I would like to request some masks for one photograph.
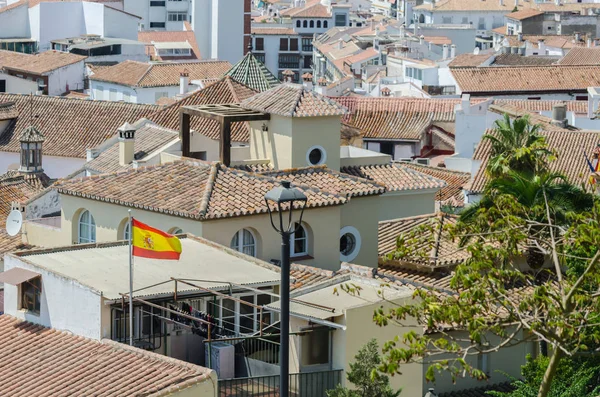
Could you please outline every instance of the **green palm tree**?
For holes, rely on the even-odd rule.
[[[529,212],[524,216],[542,223],[547,223],[546,200],[547,200],[551,219],[553,224],[561,225],[567,223],[567,213],[572,212],[580,212],[592,209],[594,201],[594,195],[578,186],[570,183],[563,174],[544,170],[538,173],[524,172],[510,170],[503,176],[491,179],[486,186],[482,199],[478,202],[467,207],[461,214],[460,221],[466,223],[473,222],[480,213],[485,212],[494,206],[500,196],[511,196],[523,208]],[[528,249],[528,264],[533,268],[538,268],[543,264],[544,256],[538,247],[533,246]],[[529,231],[531,241],[540,232],[540,228],[531,227]]]
[[[511,170],[525,172],[536,172],[537,170],[545,168],[553,153],[547,148],[545,138],[539,132],[540,126],[531,124],[529,115],[517,118],[513,122],[506,113],[502,120],[496,120],[494,134],[485,134],[482,139],[491,141],[491,151],[487,169],[488,174],[492,177],[497,177],[507,173]]]

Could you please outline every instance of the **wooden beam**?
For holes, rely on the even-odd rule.
[[[229,167],[231,162],[231,124],[227,118],[221,123],[220,146],[220,158],[222,162],[225,166]]]
[[[180,137],[182,144],[182,157],[189,157],[190,153],[190,115],[180,111]]]

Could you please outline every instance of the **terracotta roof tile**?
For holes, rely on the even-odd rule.
[[[308,91],[301,85],[288,83],[279,85],[267,91],[255,95],[243,101],[241,105],[245,108],[257,111],[291,117],[305,117],[345,115],[346,109],[334,101],[312,91]]]
[[[388,191],[418,190],[423,189],[440,189],[446,186],[446,182],[435,178],[399,164],[388,164],[386,165],[348,166],[341,168],[341,172],[362,178],[371,180],[385,186]]]
[[[140,160],[171,142],[179,139],[178,131],[171,130],[152,124],[147,124],[137,129],[135,133],[134,150],[134,160]],[[85,169],[89,170],[95,173],[104,173],[113,172],[132,167],[132,163],[126,166],[119,165],[119,142],[115,141],[114,144],[103,151],[95,158],[84,165]]]
[[[459,54],[447,65],[451,68],[466,67],[475,67],[479,66],[484,62],[492,56],[489,54],[484,53],[480,54],[467,53],[463,54]]]
[[[4,103],[0,103],[0,121],[16,119],[18,116],[18,110],[14,102],[6,102]]]
[[[391,264],[380,264],[377,271],[379,276],[387,282],[393,283],[397,285],[417,287],[421,287],[441,289],[449,289],[452,276],[452,274],[444,269],[441,271],[418,270],[399,266]]]
[[[415,10],[453,11],[506,11],[511,12],[514,8],[514,2],[506,1],[502,2],[498,1],[464,0],[442,0],[432,4],[427,3],[414,7]],[[532,6],[528,3],[520,2],[519,7],[528,8]]]
[[[157,111],[159,107],[151,105],[104,101],[85,100],[59,97],[41,96],[33,96],[33,113],[36,117],[35,122],[36,127],[43,133],[46,139],[44,143],[44,155],[85,158],[87,148],[95,147],[115,134],[117,128],[125,122],[132,123]],[[20,152],[19,134],[30,124],[30,96],[18,94],[0,94],[0,103],[14,102],[20,115],[4,132],[0,137],[0,151],[15,152]]]
[[[189,30],[177,31],[142,31],[138,32],[138,41],[147,43],[147,53],[157,60],[163,60],[156,52],[155,47],[150,43],[155,42],[188,42],[191,46],[191,56],[165,57],[164,60],[187,59],[194,59],[198,60],[202,59],[201,55],[195,36],[194,32],[186,21],[184,25],[189,26]]]
[[[588,48],[583,47],[581,48],[577,47],[570,50],[558,63],[560,65],[600,65],[600,47],[596,47]]]
[[[4,254],[11,252],[25,250],[30,249],[35,247],[30,245],[22,243],[22,237],[20,233],[15,236],[9,236],[7,232],[4,229],[4,225],[0,225],[0,258],[3,258]],[[4,222],[4,219],[1,221]]]
[[[493,103],[501,106],[508,105],[532,112],[552,111],[555,104],[567,104],[567,111],[568,111],[580,114],[587,114],[588,109],[588,105],[587,101],[578,101],[574,100],[570,101],[550,100],[537,100],[515,99],[495,99]]]
[[[0,374],[3,380],[3,393],[15,397],[23,396],[38,397],[52,395],[88,395],[93,394],[126,397],[157,395],[189,387],[202,382],[217,382],[211,379],[212,370],[104,339],[99,341],[73,335],[67,331],[61,331],[28,322],[23,322],[5,314],[0,317],[0,360],[4,363]]]
[[[0,50],[0,66],[8,69],[25,72],[38,75],[44,75],[54,70],[82,61],[88,57],[75,54],[52,50],[47,51],[34,55],[19,53],[11,51]]]
[[[469,173],[451,170],[445,168],[428,166],[415,163],[403,163],[404,168],[405,167],[411,168],[419,172],[430,175],[438,179],[443,180],[447,183],[446,187],[442,188],[436,196],[436,201],[439,201],[443,204],[448,204],[453,206],[462,207],[464,204],[464,200],[463,187],[471,180],[471,174]]]
[[[546,66],[554,64],[560,59],[560,57],[554,56],[523,56],[519,54],[498,54],[495,59],[491,66]]]
[[[252,27],[251,33],[257,35],[298,35],[292,28],[270,27],[264,26],[266,27]]]
[[[384,186],[373,181],[334,171],[324,166],[315,166],[303,168],[268,172],[262,172],[261,175],[266,175],[281,180],[287,180],[296,184],[316,187],[320,189],[337,195],[354,197],[381,194],[386,190]]]
[[[588,184],[590,171],[583,154],[584,149],[590,159],[594,150],[600,141],[600,133],[589,131],[562,131],[558,130],[547,132],[542,130],[541,134],[546,137],[547,143],[549,148],[557,152],[557,159],[549,164],[552,171],[563,173],[571,182],[578,184]],[[474,160],[481,160],[481,165],[468,190],[474,193],[478,193],[482,192],[487,181],[487,176],[485,170],[490,156],[491,146],[489,140],[482,140],[477,147],[473,156]],[[486,133],[493,133],[493,130],[487,130]]]
[[[193,219],[214,219],[266,213],[267,209],[264,199],[264,194],[281,183],[276,179],[225,167],[218,163],[209,163],[198,161],[182,160],[162,165],[146,167],[79,179],[63,180],[56,183],[55,187],[60,193],[127,206]],[[346,203],[348,198],[323,191],[313,186],[295,185],[308,196],[307,208],[337,205]]]
[[[534,112],[530,112],[510,104],[505,104],[501,105],[497,104],[493,104],[488,107],[488,111],[502,115],[506,114],[513,118],[524,117],[522,116],[528,115],[532,123],[540,125],[541,129],[548,131],[553,131],[578,130],[580,129],[569,125],[563,127],[552,123],[552,117],[544,116]]]
[[[334,100],[349,109],[349,113],[343,118],[343,123],[352,127],[359,129],[365,138],[396,139],[404,139],[417,140],[422,138],[422,134],[435,122],[455,122],[454,107],[461,101],[457,99],[431,99],[397,98],[382,97],[378,98],[344,97],[335,97]]]
[[[264,64],[255,57],[253,53],[250,50],[243,58],[228,71],[224,74],[243,84],[259,92],[262,92],[272,88],[280,84],[280,82],[276,76],[272,74]]]
[[[109,68],[103,69],[93,74],[89,80],[110,82],[116,84],[139,87],[178,86],[180,83],[180,75],[184,70],[188,72],[190,81],[220,78],[231,68],[231,64],[226,61],[218,61],[210,60],[210,61],[149,64],[135,61],[125,61]]]
[[[527,19],[544,14],[544,12],[538,10],[532,9],[523,9],[521,10],[509,13],[505,15],[505,18],[507,18],[515,20],[523,20]]]
[[[531,67],[524,66],[520,67],[452,68],[451,72],[463,93],[484,94],[498,92],[544,92],[567,91],[586,91],[587,87],[600,85],[600,66],[547,66]]]
[[[330,18],[331,14],[327,6],[322,5],[318,0],[314,0],[310,1],[307,1],[305,6],[290,9],[279,12],[282,17],[301,18]]]
[[[395,251],[397,238],[403,234],[406,238],[407,247],[415,255],[404,258],[400,262],[431,267],[445,267],[460,264],[470,257],[465,247],[460,248],[458,239],[453,239],[445,228],[449,225],[456,225],[457,216],[439,213],[437,214],[429,214],[387,221],[380,222],[378,234],[378,255],[382,258],[380,262],[387,263],[385,256]],[[417,234],[414,239],[410,235],[413,231]],[[425,228],[425,232],[421,233],[421,228]]]
[[[233,104],[238,103],[247,98],[252,96],[257,93],[253,89],[234,80],[231,77],[227,76],[206,87],[191,94],[170,106],[161,110],[150,116],[148,118],[157,124],[169,129],[175,130],[179,130],[179,111],[182,106],[192,106],[214,104]],[[215,140],[220,139],[220,127],[218,121],[207,118],[192,117],[190,127],[194,131]],[[249,142],[248,122],[241,123],[232,123],[231,137],[233,142]]]
[[[507,35],[502,33],[511,47],[524,45],[525,41],[529,42],[534,48],[538,48],[539,41],[543,41],[547,47],[551,47],[567,49],[586,46],[586,42],[582,40],[576,42],[573,35],[523,35],[523,41],[519,41],[519,36],[515,35]]]

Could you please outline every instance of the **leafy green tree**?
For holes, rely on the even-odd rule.
[[[581,358],[577,359],[563,358],[560,362],[557,372],[548,395],[550,397],[597,397],[600,393],[600,360],[597,358]],[[511,392],[488,392],[492,397],[536,397],[545,372],[549,363],[549,357],[541,356],[535,359],[528,357],[527,362],[522,369],[523,380],[513,379],[512,384],[515,389]]]
[[[345,388],[339,385],[334,389],[326,392],[328,397],[397,397],[401,391],[394,391],[390,386],[388,376],[380,374],[376,370],[381,364],[381,359],[378,344],[374,338],[363,347],[359,351],[355,357],[355,363],[350,363],[350,369],[347,373],[347,380],[354,385],[356,389],[352,389]]]
[[[421,288],[414,293],[414,304],[399,306],[389,311],[377,310],[373,318],[379,326],[416,320],[431,332],[427,333],[412,331],[385,344],[383,362],[378,370],[390,374],[399,373],[403,364],[413,362],[427,363],[426,380],[433,381],[439,371],[449,371],[453,379],[467,375],[483,380],[488,376],[470,364],[473,356],[490,353],[525,342],[544,342],[552,348],[537,388],[537,397],[548,397],[562,359],[600,353],[600,216],[600,204],[594,202],[593,196],[570,184],[562,176],[549,172],[549,164],[554,156],[526,117],[511,122],[506,116],[497,126],[496,134],[484,138],[492,142],[492,155],[488,167],[490,179],[481,204],[465,211],[457,225],[445,225],[451,236],[464,242],[470,258],[456,267],[449,288],[442,292]],[[402,245],[406,238],[400,235],[397,250],[389,256],[396,260],[405,255],[419,256]],[[526,253],[534,271],[521,271],[520,259]],[[532,251],[542,256],[533,262],[529,257]],[[436,239],[434,234],[425,232],[420,238]]]

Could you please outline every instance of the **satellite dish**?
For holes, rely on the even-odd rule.
[[[22,225],[22,221],[23,221],[21,212],[17,210],[12,210],[9,214],[6,221],[6,230],[9,236],[14,236],[18,234],[21,229]]]

